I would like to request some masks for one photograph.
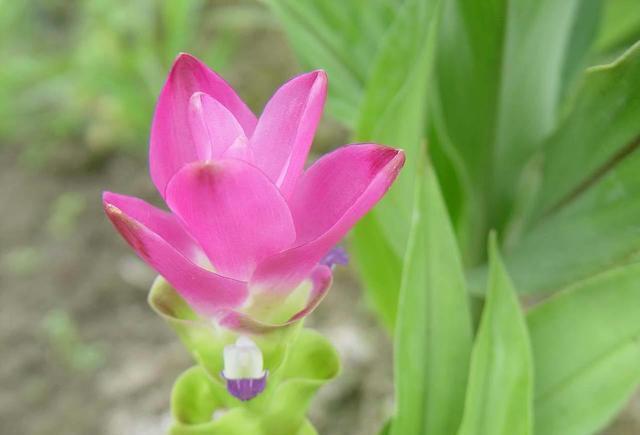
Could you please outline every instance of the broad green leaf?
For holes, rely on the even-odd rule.
[[[425,126],[426,88],[428,82],[433,50],[432,44],[435,27],[434,18],[438,10],[439,0],[422,1],[418,0],[408,0],[383,41],[367,84],[355,134],[356,142],[372,141],[403,149],[407,157],[407,163],[391,189],[376,209],[383,229],[391,245],[400,257],[404,254],[408,233],[408,224],[410,220],[416,164],[421,153],[420,149],[424,142]]]
[[[614,270],[576,284],[534,308],[527,317],[534,357],[535,377],[535,433],[542,435],[580,435],[599,432],[621,408],[640,383],[640,308],[640,265],[636,264]]]
[[[571,195],[589,185],[590,181],[615,161],[640,144],[640,53],[640,43],[637,44],[612,64],[592,68],[585,73],[584,81],[578,92],[569,115],[561,122],[553,135],[545,144],[545,162],[543,183],[540,191],[537,209],[542,212],[564,200],[571,199]]]
[[[640,44],[635,47],[613,64],[589,70],[570,112],[546,145],[548,153],[540,195],[538,210],[547,210],[510,251],[506,259],[507,266],[520,292],[551,292],[577,281],[629,262],[640,252],[640,236],[636,229],[637,217],[640,212],[640,185],[637,174],[640,170],[640,155],[637,150],[640,140],[640,86],[635,78],[640,75]],[[471,287],[473,292],[480,292],[486,269],[482,268],[471,272]]]
[[[356,251],[356,264],[365,266],[359,270],[374,303],[385,302],[375,306],[386,323],[391,325],[396,312],[400,278],[398,266],[406,248],[413,196],[412,192],[417,162],[425,131],[424,115],[426,91],[431,59],[434,21],[439,1],[408,0],[383,41],[366,89],[356,133],[356,140],[362,142],[371,141],[404,149],[407,157],[405,166],[394,185],[376,208],[354,232]],[[384,268],[385,282],[376,282],[380,273],[376,268]],[[381,249],[366,249],[367,246],[384,247]]]
[[[397,412],[392,424],[392,435],[422,434],[439,435],[450,435],[456,432],[462,416],[472,337],[472,329],[463,270],[454,233],[448,219],[447,213],[433,170],[418,176],[416,191],[416,200],[412,221],[411,235],[404,268],[396,331],[395,352],[395,371]]]
[[[600,52],[605,54],[630,45],[640,37],[640,11],[637,0],[608,0],[604,2],[604,15],[598,35],[596,47]]]
[[[489,227],[504,228],[510,217],[511,207],[518,193],[520,174],[544,137],[551,132],[557,117],[557,108],[567,73],[573,69],[567,63],[567,51],[574,43],[573,29],[582,29],[575,19],[586,16],[582,2],[592,0],[489,0],[485,1],[453,0],[444,3],[438,38],[435,66],[437,99],[444,122],[440,128],[447,129],[438,136],[447,136],[463,158],[477,196],[483,199],[485,206],[480,212],[488,217],[478,222],[476,231],[484,234]],[[570,59],[581,63],[583,59]]]
[[[570,38],[565,54],[563,77],[563,89],[561,89],[561,99],[572,93],[575,84],[585,69],[589,64],[595,50],[595,45],[603,13],[603,3],[607,0],[581,0],[576,11]]]
[[[514,289],[502,263],[493,236],[490,248],[490,269],[486,303],[472,352],[469,379],[463,420],[458,435],[529,435],[533,433],[533,372],[531,352],[526,323]]]
[[[330,81],[328,105],[331,112],[341,121],[352,127],[355,123],[364,87],[381,39],[396,15],[400,0],[357,0],[345,2],[334,2],[303,0],[267,0],[276,15],[283,23],[292,46],[305,68],[322,68],[327,71]]]
[[[382,230],[374,213],[368,213],[358,224],[354,229],[350,245],[350,251],[357,269],[360,273],[369,303],[373,306],[383,324],[391,331],[394,326],[398,302],[402,264],[401,260],[392,249],[385,237],[380,236]]]
[[[442,188],[444,197],[463,257],[464,265],[480,263],[486,256],[486,233],[477,230],[484,228],[483,200],[477,193],[469,174],[463,157],[452,143],[451,138],[446,135],[446,130],[443,126],[443,114],[435,96],[431,94],[429,98],[427,135],[429,147],[429,155]]]
[[[518,290],[524,293],[549,293],[607,270],[640,260],[640,233],[638,229],[638,218],[640,211],[640,152],[636,151],[623,161],[583,195],[534,227],[506,257],[507,266]],[[486,268],[479,268],[470,273],[471,290],[475,293],[482,293],[481,283],[486,273]]]

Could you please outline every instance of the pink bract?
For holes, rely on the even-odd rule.
[[[194,57],[182,53],[175,62],[158,100],[150,135],[150,170],[152,180],[171,211],[165,212],[139,199],[108,192],[103,193],[104,210],[116,228],[142,259],[163,276],[200,315],[215,318],[230,327],[255,321],[242,311],[254,295],[268,295],[271,301],[285,298],[306,279],[313,283],[307,305],[291,317],[290,322],[303,317],[315,307],[331,284],[331,270],[319,262],[345,235],[354,224],[380,200],[393,182],[404,163],[404,152],[375,144],[357,144],[345,146],[325,155],[305,170],[304,166],[322,113],[327,91],[327,76],[322,70],[296,76],[277,90],[258,119],[224,80]]]

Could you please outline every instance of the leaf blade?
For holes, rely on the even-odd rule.
[[[640,43],[637,43],[621,57],[611,64],[590,68],[584,76],[583,83],[573,103],[571,112],[558,127],[555,134],[545,143],[545,163],[543,181],[540,190],[537,208],[540,212],[548,211],[549,207],[557,207],[589,187],[591,180],[608,167],[608,163],[624,157],[625,148],[640,140],[640,85],[636,79],[640,74]]]
[[[403,276],[395,347],[397,412],[390,432],[394,435],[427,433],[435,435],[449,435],[455,432],[460,422],[465,391],[472,332],[466,289],[460,256],[457,250],[457,244],[434,173],[430,170],[426,174],[420,171],[417,179],[416,200],[410,241]]]
[[[449,137],[461,156],[465,156],[466,171],[470,176],[477,196],[482,198],[483,208],[472,213],[486,215],[484,226],[476,230],[484,235],[490,227],[502,231],[507,227],[513,216],[521,174],[544,138],[550,133],[556,121],[558,105],[565,79],[576,67],[567,63],[566,51],[576,42],[575,29],[583,30],[575,20],[589,16],[582,6],[586,0],[572,0],[560,2],[553,0],[531,1],[507,0],[494,0],[479,2],[454,0],[445,3],[441,20],[436,57],[435,81],[442,118],[445,122],[438,126],[440,137]],[[584,56],[571,56],[570,62],[579,64],[584,61]],[[590,40],[589,36],[581,33],[580,38]],[[587,51],[581,48],[582,55]]]
[[[366,81],[372,66],[371,61],[375,56],[380,41],[395,17],[398,1],[376,0],[359,0],[347,2],[337,7],[333,2],[320,2],[289,0],[268,0],[271,9],[283,24],[295,52],[305,68],[322,68],[326,70],[331,80],[329,91],[328,107],[331,113],[342,122],[352,127],[356,124],[358,110],[363,94]]]
[[[407,156],[407,163],[389,192],[371,213],[376,223],[376,231],[366,228],[373,226],[366,222],[359,225],[353,233],[355,245],[373,244],[386,247],[387,253],[361,250],[356,254],[364,257],[356,259],[356,263],[373,265],[359,271],[365,283],[373,282],[375,277],[370,276],[370,271],[388,262],[394,265],[399,265],[406,248],[413,196],[414,177],[425,130],[424,116],[426,88],[429,75],[433,37],[434,17],[439,6],[439,0],[430,1],[410,0],[405,3],[381,45],[366,88],[356,131],[356,141],[373,141],[404,149]],[[400,266],[389,268],[395,276],[389,276],[389,281],[394,287],[386,287],[366,285],[366,289],[373,301],[388,301],[390,305],[376,304],[375,308],[386,321],[387,325],[393,326],[396,313],[400,279]]]
[[[471,357],[471,365],[463,420],[458,435],[528,435],[532,433],[533,417],[533,372],[531,351],[526,323],[512,283],[505,270],[498,252],[495,237],[492,236],[490,246],[490,269],[487,300]]]
[[[597,432],[617,413],[640,382],[640,368],[637,363],[640,353],[640,325],[637,320],[640,313],[640,263],[614,270],[576,284],[539,305],[528,313],[527,318],[534,354],[536,385],[535,399],[536,433],[547,435],[574,435]]]
[[[608,270],[636,262],[640,257],[640,234],[637,229],[637,217],[640,213],[640,179],[636,176],[640,170],[640,152],[636,151],[579,198],[534,228],[515,246],[506,259],[506,264],[520,293],[540,294],[558,291],[575,282],[590,278]],[[481,283],[487,272],[486,267],[473,269],[469,274],[470,289],[474,293],[482,293]]]

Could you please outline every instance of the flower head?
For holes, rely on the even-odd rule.
[[[224,80],[194,57],[183,53],[176,59],[157,104],[150,136],[150,176],[171,212],[165,212],[137,198],[106,192],[103,197],[105,211],[117,229],[143,260],[165,278],[196,311],[230,328],[254,330],[293,322],[313,310],[331,285],[331,268],[322,260],[347,232],[385,194],[404,163],[403,151],[373,144],[359,144],[346,146],[326,155],[305,170],[304,166],[326,99],[327,78],[323,70],[296,76],[277,90],[258,119]]]
[[[224,369],[221,375],[226,381],[228,391],[235,397],[243,401],[250,400],[262,392],[266,385],[267,371],[263,369],[263,359],[261,351],[257,345],[248,337],[240,335],[234,344],[227,345],[224,349]]]

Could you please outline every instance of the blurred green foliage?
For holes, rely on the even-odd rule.
[[[242,34],[240,30],[262,27],[260,8],[255,3],[227,1],[93,0],[76,1],[0,0],[0,48],[4,60],[0,75],[0,146],[12,146],[18,149],[21,162],[31,167],[60,163],[66,167],[77,168],[97,163],[115,150],[142,154],[146,151],[149,125],[157,95],[174,57],[181,51],[193,52],[218,71],[224,72]]]
[[[86,343],[80,338],[78,331],[78,326],[66,311],[58,309],[49,312],[44,318],[42,322],[43,331],[47,338],[53,352],[71,369],[75,371],[86,372],[91,372],[99,368],[104,364],[105,358],[104,352],[98,345]]]
[[[74,192],[65,192],[58,197],[52,205],[47,222],[47,229],[50,234],[57,238],[63,238],[69,236],[73,231],[76,225],[78,219],[86,207],[87,199],[82,194]]]
[[[41,263],[43,259],[40,251],[34,247],[30,246],[20,246],[8,250],[3,254],[2,259],[3,267],[5,268],[11,273],[15,275],[24,276],[28,275],[36,270]]]
[[[640,9],[637,0],[425,0],[350,2],[350,8],[325,8],[313,0],[269,0],[292,41],[307,41],[297,55],[306,66],[342,73],[354,70],[352,60],[362,58],[347,90],[350,98],[330,98],[329,109],[349,126],[357,139],[384,143],[407,150],[407,165],[384,200],[355,229],[352,239],[354,257],[369,297],[381,320],[395,331],[396,413],[387,432],[394,434],[536,434],[581,435],[599,432],[621,408],[640,383],[637,362],[640,282],[636,278],[640,248],[638,227],[640,151],[639,70]],[[554,294],[524,316],[514,293]],[[460,333],[468,326],[466,293],[473,293],[471,307],[482,308],[481,325],[469,334]],[[364,45],[347,43],[355,33],[376,39]],[[391,21],[369,16],[388,12],[385,6],[396,10]],[[463,337],[474,334],[471,357],[456,355],[472,347]],[[429,164],[416,168],[420,153],[427,151]],[[493,229],[496,237],[487,256],[486,244]],[[374,33],[367,24],[378,23]]]

